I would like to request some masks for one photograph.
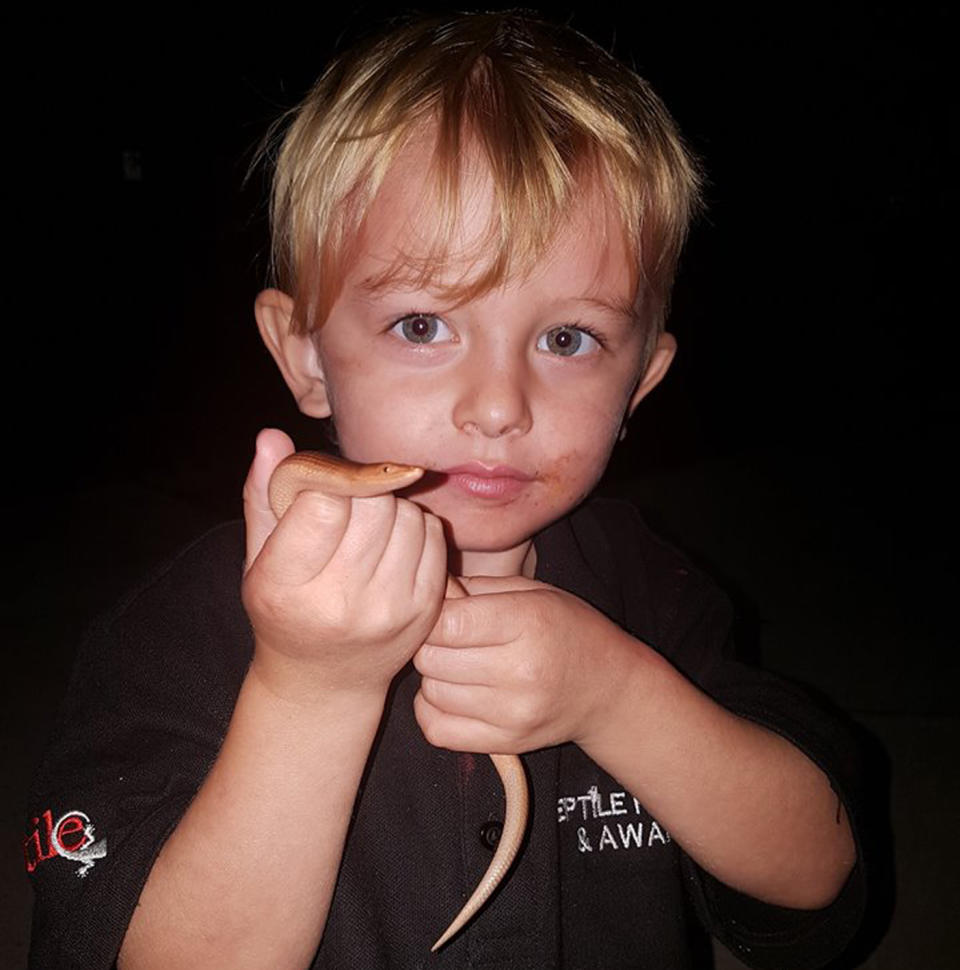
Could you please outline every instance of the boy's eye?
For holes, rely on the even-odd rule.
[[[586,330],[578,327],[568,326],[561,326],[549,330],[538,339],[537,348],[559,356],[579,356],[593,352],[601,346],[600,342]]]
[[[407,342],[417,344],[428,344],[440,339],[447,339],[452,336],[446,324],[438,317],[432,314],[422,313],[414,313],[406,316],[397,321],[391,328],[391,332]]]

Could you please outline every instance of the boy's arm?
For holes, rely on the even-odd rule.
[[[248,553],[243,600],[255,632],[254,658],[241,689],[227,734],[215,764],[154,863],[119,954],[120,970],[190,967],[302,968],[311,962],[324,929],[355,796],[392,678],[422,642],[438,612],[446,581],[446,548],[439,522],[393,496],[363,500],[330,499],[314,494],[301,496],[277,526],[266,501],[266,484],[284,443],[271,434],[261,440],[245,493]]]
[[[423,676],[416,714],[429,742],[461,750],[523,751],[571,740],[636,796],[703,868],[724,883],[761,900],[795,908],[819,908],[837,895],[856,859],[849,823],[825,774],[797,748],[778,735],[725,709],[682,675],[666,659],[572,594],[525,580],[469,580],[470,599],[448,602],[427,646],[417,654],[416,663]]]
[[[244,681],[222,750],[206,781],[154,864],[123,944],[118,963],[120,970],[189,967],[303,968],[311,963],[324,927],[357,788],[382,711],[383,695],[336,693],[315,704],[282,698],[266,685],[254,666]]]
[[[619,655],[612,673],[618,689],[606,692],[605,713],[590,722],[579,742],[585,753],[626,786],[670,832],[699,865],[725,884],[764,901],[791,908],[816,909],[828,905],[840,892],[857,858],[847,814],[824,772],[790,742],[764,727],[731,713],[690,682],[657,652],[618,630],[611,654]]]

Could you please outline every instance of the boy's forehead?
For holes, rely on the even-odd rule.
[[[398,253],[413,257],[435,255],[438,238],[446,231],[447,237],[444,256],[453,261],[476,259],[482,256],[494,213],[495,195],[492,175],[475,150],[467,152],[460,162],[456,204],[442,198],[442,187],[435,169],[431,163],[432,147],[429,142],[410,141],[388,171],[367,215],[368,243],[389,242]]]
[[[354,287],[373,295],[387,288],[427,289],[441,297],[447,291],[460,289],[489,270],[499,251],[501,227],[494,178],[481,153],[475,149],[465,153],[461,160],[456,205],[443,199],[441,187],[430,163],[433,145],[426,141],[410,141],[386,174],[362,224],[349,277]],[[516,267],[522,280],[546,274],[562,262],[566,286],[585,300],[632,315],[636,306],[638,271],[627,245],[622,221],[599,180],[593,179],[585,185],[535,265]]]

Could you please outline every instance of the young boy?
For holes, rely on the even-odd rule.
[[[401,496],[349,499],[303,492],[278,523],[266,498],[271,471],[294,446],[280,431],[262,431],[244,493],[245,556],[234,526],[209,533],[125,602],[84,646],[59,738],[41,769],[35,829],[25,846],[37,889],[33,966],[150,967],[692,967],[698,921],[754,966],[820,966],[843,948],[858,923],[863,891],[851,827],[852,771],[837,729],[792,688],[731,662],[726,650],[729,615],[725,600],[627,507],[588,499],[633,411],[669,370],[676,343],[663,327],[670,285],[697,191],[697,174],[664,108],[644,83],[579,35],[510,13],[416,22],[337,60],[294,116],[278,159],[273,213],[278,287],[258,296],[255,312],[262,336],[303,412],[332,421],[345,458],[424,465],[429,474]],[[503,804],[487,752],[523,753],[532,793],[531,830],[513,871],[483,913],[437,955],[428,951],[486,867]],[[461,577],[469,598],[444,600],[447,570]]]

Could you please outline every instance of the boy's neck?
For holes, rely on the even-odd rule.
[[[454,575],[467,576],[521,576],[532,579],[535,573],[537,558],[535,546],[532,539],[512,549],[502,552],[484,552],[478,551],[452,552],[450,558],[450,570]]]

